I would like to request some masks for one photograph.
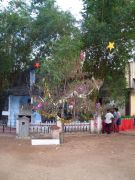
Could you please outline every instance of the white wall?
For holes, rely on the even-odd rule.
[[[130,74],[129,73],[130,80],[130,88],[134,88],[135,90],[135,79],[134,81],[135,77],[135,62],[133,61],[129,63],[130,68],[130,72],[129,70]]]

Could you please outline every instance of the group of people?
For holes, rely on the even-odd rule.
[[[107,109],[107,112],[105,116],[104,124],[103,133],[107,132],[105,133],[110,134],[112,132],[119,132],[119,127],[121,123],[121,115],[118,108],[114,108],[113,110],[109,109]]]

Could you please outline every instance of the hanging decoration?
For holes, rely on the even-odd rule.
[[[86,56],[86,53],[85,52],[81,50],[80,55],[81,65],[83,66]]]
[[[81,50],[80,54],[80,58],[83,62],[85,60],[86,54],[86,53]]]
[[[53,100],[51,98],[51,94],[50,94],[48,86],[46,82],[44,82],[44,87],[43,85],[44,93],[44,97],[47,101],[47,99]],[[44,79],[44,81],[45,81],[45,80]]]
[[[113,48],[114,50],[114,42],[109,42],[108,47],[107,45],[107,49],[110,49],[110,52]]]

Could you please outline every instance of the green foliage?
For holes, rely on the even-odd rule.
[[[7,8],[0,10],[0,42],[1,40],[0,49],[0,60],[1,64],[0,69],[0,78],[3,84],[6,82],[10,82],[6,84],[11,84],[11,77],[15,82],[17,79],[18,72],[25,70],[31,64],[32,60],[41,60],[42,67],[40,71],[43,78],[47,74],[49,84],[55,83],[52,85],[54,86],[66,77],[68,73],[68,69],[72,67],[76,58],[78,58],[80,49],[80,39],[79,30],[74,26],[75,20],[71,14],[67,12],[60,11],[56,5],[55,5],[53,0],[44,0],[38,1],[32,0],[29,5],[22,0],[16,1],[12,0],[9,4]]]
[[[14,12],[10,10],[6,10],[0,14],[0,38],[1,42],[0,47],[0,58],[2,62],[2,65],[0,69],[0,72],[11,72],[11,71],[16,69],[20,69],[20,68],[23,62],[24,67],[27,61],[28,61],[31,50],[29,47],[30,46],[30,42],[28,40],[28,32],[27,34],[29,23],[29,18],[27,15],[23,16],[19,16],[21,15],[17,13],[19,12]]]
[[[134,116],[121,116],[121,119],[127,119],[125,120],[129,119],[134,118]]]
[[[87,122],[91,119],[93,119],[93,114],[90,112],[85,112],[87,113],[82,112],[81,111],[80,116],[79,118],[80,122],[85,122],[83,121]]]
[[[105,80],[104,83],[104,84],[100,91],[99,96],[104,97],[104,98],[107,103],[107,101],[109,102],[113,100],[116,102],[119,107],[124,105],[126,101],[126,98],[128,91],[126,88],[127,86],[125,76],[124,74],[119,74],[119,78],[117,74],[112,76],[113,75],[109,74],[108,75]]]
[[[54,1],[49,1],[51,0],[45,1],[47,0],[43,0],[39,3],[36,3],[38,2],[32,4],[32,12],[37,14],[33,21],[32,26],[32,31],[30,35],[32,40],[34,41],[33,48],[33,56],[37,58],[44,58],[52,55],[52,49],[54,45],[54,43],[58,41],[63,36],[71,35],[74,30],[74,25],[73,25],[75,21],[73,17],[69,13],[61,11],[58,10],[57,6],[55,6]]]
[[[84,17],[84,21],[82,26],[83,36],[84,48],[86,51],[86,60],[84,66],[84,71],[87,71],[90,75],[100,79],[104,80],[105,85],[111,93],[110,96],[116,99],[121,95],[121,90],[125,88],[126,81],[124,77],[125,75],[125,70],[128,60],[133,57],[133,49],[135,41],[135,34],[134,27],[135,19],[134,21],[135,13],[135,1],[129,0],[130,1],[123,0],[119,1],[113,0],[84,0],[84,11],[83,15]],[[106,48],[109,42],[115,42],[115,48],[111,51]]]
[[[61,82],[65,81],[70,77],[72,72],[75,68],[75,64],[79,57],[80,51],[82,45],[81,42],[80,33],[77,27],[75,27],[75,19],[67,12],[59,11],[57,7],[58,6],[54,6],[53,1],[48,1],[50,2],[49,6],[46,5],[46,1],[42,1],[42,6],[38,5],[38,12],[39,12],[33,24],[33,29],[36,31],[33,31],[32,35],[31,33],[32,39],[35,39],[34,49],[38,49],[35,55],[33,51],[34,56],[41,60],[41,67],[38,72],[40,76],[40,78],[45,78],[45,79],[48,84],[50,89],[56,88],[56,87],[60,86]]]
[[[20,0],[17,5],[17,1],[10,1],[9,6],[5,9],[1,9],[0,12],[0,64],[0,77],[1,89],[0,91],[3,91],[3,89],[7,89],[12,83],[12,82],[17,80],[19,71],[22,71],[29,65],[31,49],[29,37],[28,35],[30,30],[29,29],[31,22],[31,18],[28,12],[28,9],[25,3],[21,2]]]
[[[84,0],[85,7],[84,10],[84,22],[82,27],[83,29],[83,34],[84,48],[86,49],[87,55],[85,66],[85,70],[89,72],[89,73],[102,79],[108,74],[108,71],[117,70],[119,75],[119,72],[125,70],[125,67],[128,60],[129,59],[134,45],[133,42],[135,36],[134,32],[135,2],[122,0],[120,1],[101,0],[96,1],[92,0]],[[106,48],[109,41],[115,41],[115,49],[110,52]]]
[[[78,59],[80,50],[81,43],[79,37],[75,35],[75,36],[71,38],[70,36],[65,36],[60,39],[56,42],[55,42],[53,47],[52,50],[52,55],[48,60],[44,59],[42,61],[42,65],[40,70],[40,74],[45,77],[48,82],[50,87],[53,88],[58,85],[60,85],[61,81],[65,80],[66,79],[71,76],[72,71],[75,69],[76,60]]]

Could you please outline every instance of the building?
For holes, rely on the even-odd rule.
[[[31,99],[32,95],[39,95],[39,93],[41,93],[38,89],[34,88],[35,80],[35,71],[33,70],[29,70],[31,71],[23,72],[22,74],[20,73],[22,77],[21,80],[18,76],[18,82],[13,87],[7,90],[7,92],[6,109],[2,111],[2,115],[7,117],[7,125],[11,127],[16,127],[16,121],[18,117],[26,116],[30,118],[31,121],[31,117],[35,117],[34,118],[36,117],[31,115],[33,115],[32,108],[33,104],[32,106]],[[36,121],[36,119],[33,120]],[[39,115],[38,118],[39,120]]]
[[[129,89],[128,94],[128,100],[126,106],[126,115],[131,115],[131,116],[135,115],[135,61],[133,60],[131,61],[129,61],[127,69],[127,74],[126,72],[127,76],[126,74],[127,82],[127,88]]]

